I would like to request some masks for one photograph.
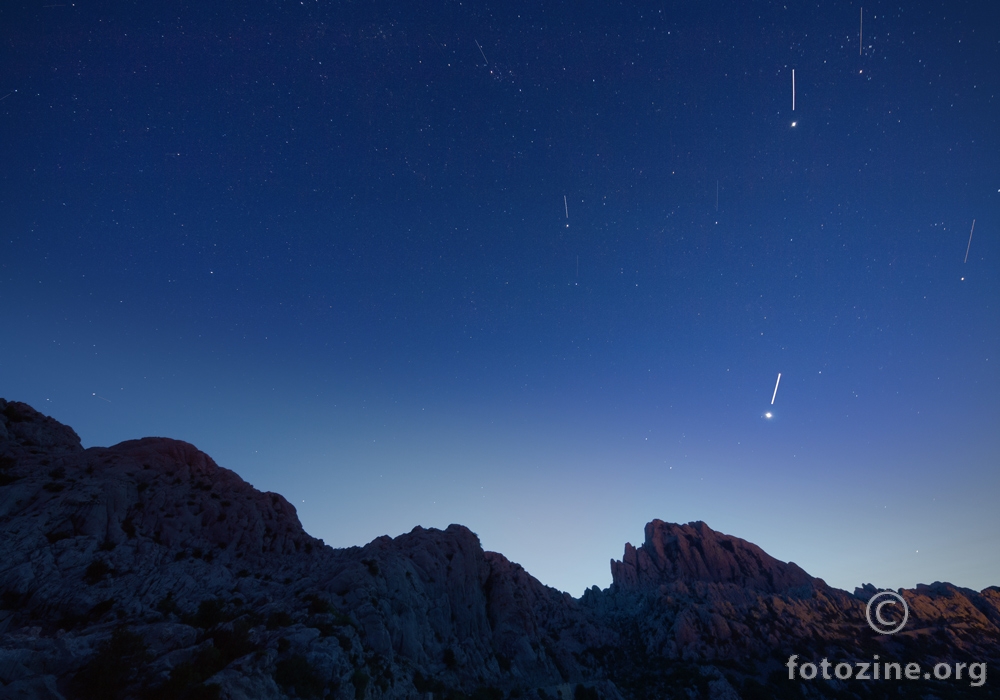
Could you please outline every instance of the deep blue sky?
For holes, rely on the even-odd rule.
[[[987,2],[866,3],[860,44],[860,5],[848,3],[315,2],[51,2],[0,5],[0,397],[28,402],[77,429],[87,447],[156,434],[191,441],[259,488],[286,494],[309,532],[338,547],[459,521],[542,581],[573,593],[611,582],[608,564],[651,518],[706,521],[838,585],[908,586],[940,579],[976,588],[1000,583],[1000,239],[999,12]]]

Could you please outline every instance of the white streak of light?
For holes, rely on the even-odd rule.
[[[967,263],[968,256],[974,229],[975,218],[972,223],[972,227],[970,230],[970,236],[967,247],[967,251],[966,251],[964,263]]]

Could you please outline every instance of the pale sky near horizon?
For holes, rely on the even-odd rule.
[[[892,589],[943,580],[974,589],[1000,584],[1000,274],[1000,121],[1000,47],[993,32],[997,11],[984,3],[919,2],[904,9],[866,1],[862,37],[857,4],[704,3],[681,9],[660,3],[380,3],[378,8],[313,2],[233,9],[194,3],[0,8],[0,158],[0,397],[26,402],[76,429],[87,447],[155,434],[190,441],[258,488],[282,493],[294,504],[307,531],[334,546],[361,545],[380,535],[460,523],[543,582],[574,594],[611,583],[608,561],[641,540],[648,520],[703,521],[847,590],[867,582]]]

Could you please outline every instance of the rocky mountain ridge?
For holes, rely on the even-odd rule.
[[[939,583],[905,592],[913,620],[899,636],[878,638],[865,624],[865,604],[875,587],[843,592],[737,538],[715,532],[703,523],[650,522],[642,546],[626,545],[623,559],[612,563],[613,583],[607,590],[591,589],[579,600],[544,585],[501,555],[483,550],[475,534],[458,524],[442,530],[419,528],[397,538],[381,537],[362,547],[334,550],[303,531],[293,506],[278,494],[261,493],[188,443],[152,437],[84,451],[73,430],[21,403],[0,401],[0,698],[457,698],[882,697],[878,686],[782,682],[783,660],[793,653],[805,658],[857,658],[874,653],[926,662],[944,658],[997,660],[1000,637],[1000,588],[971,591]],[[931,682],[916,689],[930,697],[966,697],[958,693],[990,690]]]

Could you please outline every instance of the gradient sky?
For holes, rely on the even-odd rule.
[[[156,434],[190,441],[258,488],[285,494],[310,533],[335,546],[362,544],[380,535],[461,523],[544,582],[573,594],[610,583],[609,563],[649,520],[703,521],[848,590],[865,582],[894,587],[943,580],[978,589],[1000,583],[1000,119],[1000,12],[989,2],[863,3],[854,3],[436,2],[107,2],[0,4],[0,397],[25,401],[76,429],[87,447]]]

